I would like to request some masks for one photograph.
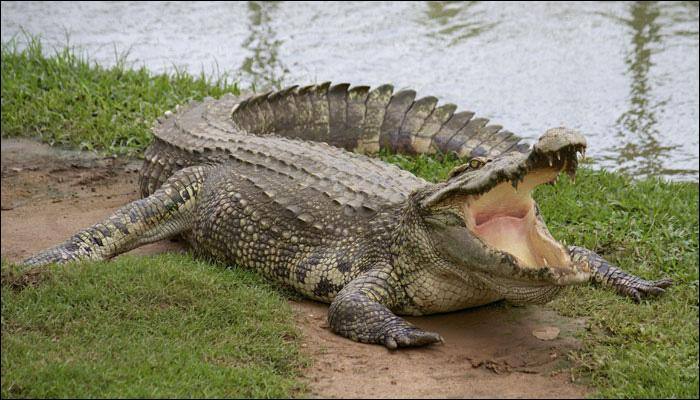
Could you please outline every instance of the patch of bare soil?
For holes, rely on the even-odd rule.
[[[583,321],[565,319],[554,312],[541,307],[514,308],[501,303],[453,313],[421,317],[408,317],[409,321],[424,329],[440,333],[446,339],[444,344],[421,348],[390,351],[377,345],[361,345],[333,334],[326,326],[327,305],[302,300],[294,305],[304,337],[303,347],[312,355],[315,364],[306,370],[313,396],[321,397],[390,398],[582,398],[590,391],[586,387],[573,383],[566,356],[568,351],[578,348],[579,344],[573,337],[575,331],[583,328]],[[545,327],[556,327],[561,331],[555,340],[541,340],[536,338],[532,332]]]
[[[573,336],[583,325],[583,321],[566,319],[542,306],[515,308],[501,303],[455,313],[408,319],[419,327],[440,333],[445,339],[445,344],[424,348],[390,351],[380,346],[360,344],[333,334],[326,325],[327,305],[305,300],[290,302],[296,314],[297,323],[303,334],[303,347],[314,363],[305,370],[312,396],[356,398],[530,397],[565,398],[584,397],[590,389],[573,382],[566,358],[567,352],[580,346]],[[4,260],[16,262],[64,240],[77,231],[98,222],[119,207],[138,198],[137,188],[139,161],[95,157],[88,153],[59,150],[27,140],[2,139],[1,253]],[[151,254],[168,251],[183,251],[183,244],[162,241],[130,251],[131,254]],[[41,277],[37,274],[18,280],[17,285],[33,284]]]

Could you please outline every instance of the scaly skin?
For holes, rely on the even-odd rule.
[[[520,143],[518,137],[468,112],[456,112],[453,105],[436,106],[438,100],[430,96],[416,101],[413,90],[393,94],[390,85],[375,88],[320,84],[241,99],[233,96],[191,104],[160,119],[154,130],[155,140],[146,152],[139,183],[144,198],[124,206],[106,220],[25,261],[28,266],[59,262],[107,259],[134,247],[181,234],[199,255],[259,271],[267,277],[290,286],[309,298],[330,303],[329,324],[336,333],[360,342],[381,344],[389,348],[424,345],[443,341],[439,334],[420,330],[395,314],[419,315],[463,309],[505,299],[519,304],[548,302],[563,286],[591,280],[604,283],[635,299],[663,292],[671,281],[648,282],[628,274],[587,250],[572,246],[559,258],[568,265],[524,267],[511,255],[489,247],[465,225],[464,197],[488,192],[500,182],[511,182],[514,187],[532,172],[549,167],[574,172],[577,152],[585,148],[585,138],[572,131],[560,129],[549,130],[533,148]],[[457,168],[445,183],[431,184],[396,167],[350,151],[372,153],[382,148],[407,153],[453,152],[466,157],[488,157],[484,163]],[[545,225],[535,205],[535,224]]]

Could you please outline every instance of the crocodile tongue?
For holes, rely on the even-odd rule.
[[[569,253],[551,235],[536,214],[535,203],[531,196],[532,190],[539,185],[555,180],[561,170],[557,168],[541,168],[527,174],[517,189],[508,181],[500,183],[484,194],[468,196],[463,213],[468,228],[487,245],[492,248],[512,255],[522,267],[530,268],[549,267],[565,267],[570,265]]]

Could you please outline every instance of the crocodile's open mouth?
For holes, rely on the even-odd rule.
[[[518,176],[500,181],[484,193],[468,195],[463,207],[463,214],[467,227],[483,242],[493,249],[512,255],[521,267],[528,268],[550,267],[555,268],[568,268],[572,263],[566,248],[553,238],[540,217],[532,196],[532,191],[541,184],[554,183],[562,171],[566,171],[573,178],[577,165],[577,152],[582,151],[578,146],[572,146],[555,153],[545,154],[533,154],[526,162],[526,166]]]

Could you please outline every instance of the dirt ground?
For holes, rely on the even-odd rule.
[[[389,351],[380,346],[359,344],[333,334],[326,325],[327,305],[310,301],[289,301],[295,312],[297,324],[303,334],[302,348],[311,356],[314,364],[304,371],[313,397],[374,398],[515,397],[577,398],[585,396],[591,389],[573,382],[566,356],[567,352],[580,346],[574,338],[575,331],[583,329],[583,321],[567,319],[542,306],[516,307],[499,304],[453,313],[408,319],[419,327],[441,333],[446,344],[417,349]],[[40,250],[58,243],[77,231],[104,218],[117,208],[137,198],[139,161],[95,157],[89,154],[55,149],[29,140],[2,139],[1,258],[10,261],[19,261]],[[132,250],[132,254],[151,254],[168,251],[183,251],[183,244],[164,241]]]

